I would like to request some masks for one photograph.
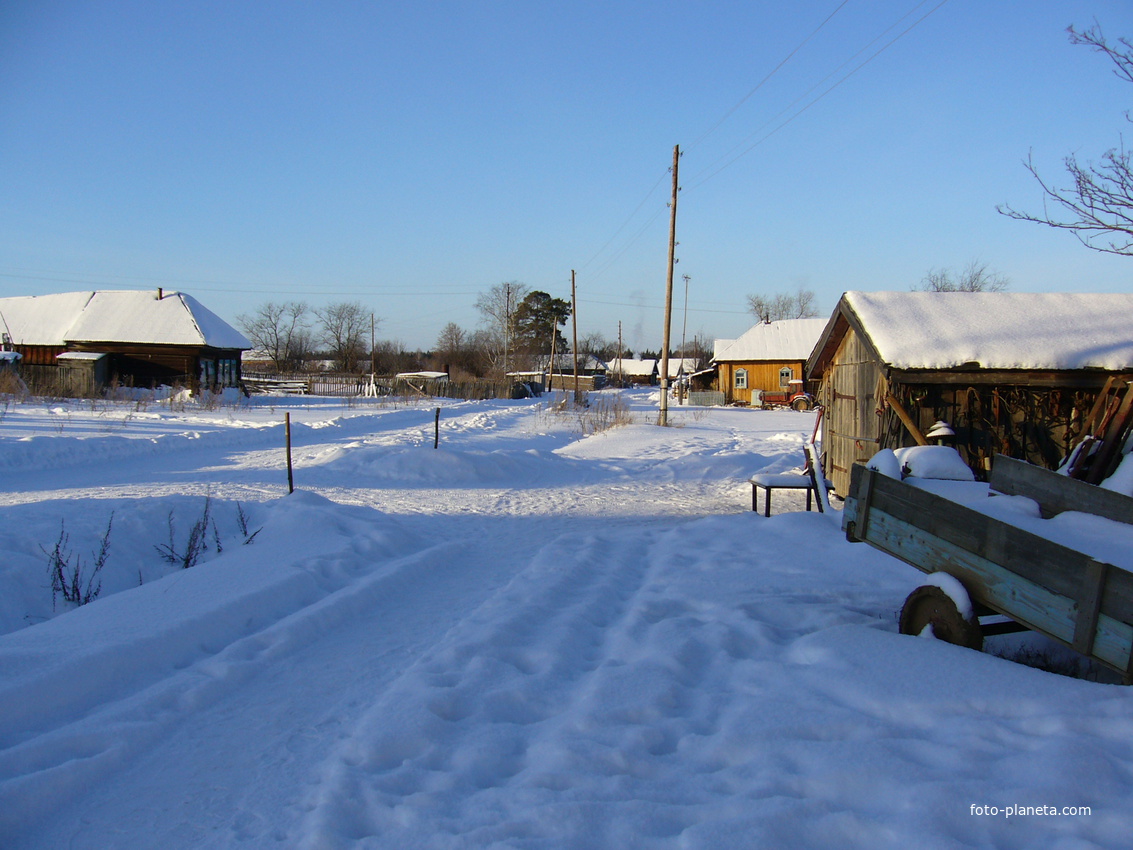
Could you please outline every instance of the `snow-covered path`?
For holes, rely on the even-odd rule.
[[[22,605],[48,619],[27,629],[23,611],[9,616],[0,639],[0,848],[156,848],[801,847],[1124,847],[1133,818],[1133,702],[1128,689],[1054,676],[987,655],[896,634],[895,611],[920,574],[861,545],[847,544],[831,517],[796,511],[766,519],[749,511],[751,470],[794,466],[814,420],[808,415],[731,410],[680,412],[675,429],[651,426],[649,399],[637,398],[636,423],[580,440],[577,425],[535,403],[454,403],[443,410],[440,449],[432,449],[432,409],[349,410],[294,408],[297,493],[284,498],[278,410],[160,418],[108,432],[74,413],[61,434],[51,413],[38,427],[12,410],[0,427],[0,578],[10,590],[4,611]],[[77,552],[93,549],[110,510],[116,511],[106,596],[54,619],[44,606],[43,553],[65,523]],[[224,546],[187,571],[160,564],[154,550],[174,512],[178,542],[208,493]],[[974,815],[972,806],[1090,806],[1089,815]],[[260,533],[245,547],[233,530],[238,499]]]

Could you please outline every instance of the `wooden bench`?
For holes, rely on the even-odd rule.
[[[764,511],[765,518],[770,516],[771,496],[772,491],[777,489],[806,491],[806,510],[811,511],[813,501],[817,498],[819,512],[824,512],[823,500],[818,493],[818,481],[821,476],[826,492],[832,492],[835,487],[820,474],[816,474],[810,452],[804,451],[806,462],[802,472],[770,473],[758,473],[749,480],[752,485],[752,511],[758,511],[758,491],[761,487],[766,491]]]

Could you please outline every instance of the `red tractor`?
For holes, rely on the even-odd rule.
[[[797,411],[807,411],[815,408],[815,400],[812,394],[803,391],[803,380],[795,379],[790,381],[788,389],[780,391],[760,391],[759,402],[761,409],[768,410],[780,407],[788,407]]]

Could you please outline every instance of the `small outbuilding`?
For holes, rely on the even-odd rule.
[[[843,295],[807,361],[807,378],[819,384],[818,401],[824,408],[824,470],[840,495],[847,492],[852,464],[870,459],[877,451],[937,440],[956,447],[974,472],[984,472],[993,454],[1000,453],[1055,469],[1082,435],[1082,423],[1109,377],[1133,372],[1133,294],[960,292],[848,292]]]
[[[726,404],[749,405],[760,392],[776,392],[789,390],[794,382],[803,380],[806,361],[826,324],[826,319],[784,319],[772,322],[761,322],[734,340],[719,339],[715,341],[713,361],[718,371],[718,389],[724,393]]]
[[[26,380],[44,380],[62,388],[85,391],[112,381],[138,387],[180,383],[193,389],[239,387],[241,353],[252,348],[250,341],[188,294],[158,290],[144,291],[107,291],[77,292],[0,299],[0,312],[12,349],[23,356],[21,367]]]
[[[625,385],[629,384],[650,386],[658,384],[659,378],[659,361],[655,359],[644,359],[616,358],[609,361],[607,365],[607,373],[608,379],[618,385]]]

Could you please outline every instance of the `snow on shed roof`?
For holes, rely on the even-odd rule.
[[[12,341],[17,344],[61,346],[69,342],[97,343],[102,342],[204,346],[220,349],[251,349],[251,343],[241,334],[189,295],[177,292],[167,292],[159,299],[155,290],[141,291],[95,291],[0,299],[0,309],[11,328]]]
[[[63,347],[66,343],[66,333],[92,296],[93,292],[72,292],[49,295],[0,298],[0,316],[4,317],[0,325],[0,330],[10,334],[12,342],[17,345],[24,344]]]
[[[883,361],[895,369],[946,369],[974,363],[985,369],[1071,370],[1084,369],[1126,370],[1133,367],[1133,294],[1027,293],[846,292],[842,300],[851,309]]]
[[[776,361],[795,360],[804,361],[809,357],[828,320],[821,318],[781,320],[769,323],[759,322],[736,340],[715,340],[713,361]]]
[[[643,360],[616,358],[609,361],[608,366],[608,373],[635,376],[649,376],[658,370],[658,360],[654,359]]]

